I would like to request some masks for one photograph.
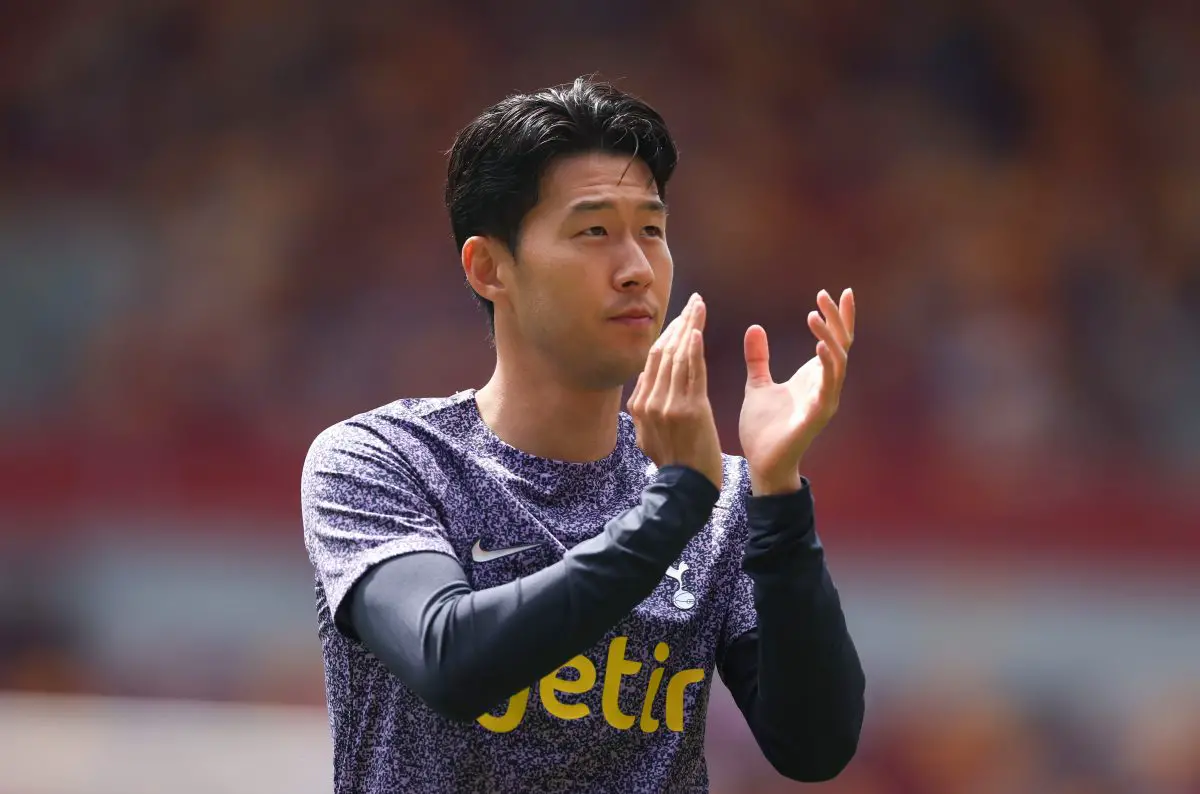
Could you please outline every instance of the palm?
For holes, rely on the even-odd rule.
[[[819,357],[812,357],[784,383],[771,383],[747,389],[739,420],[739,432],[744,455],[763,469],[774,470],[786,460],[798,458],[830,420],[836,407],[823,404],[821,390],[825,377],[824,366]]]
[[[817,339],[816,355],[799,368],[787,381],[776,383],[771,375],[766,331],[754,325],[747,332],[745,340],[747,383],[739,424],[741,447],[754,475],[764,482],[786,482],[789,476],[794,476],[801,459],[813,441],[836,413],[846,369],[847,352],[853,340],[855,313],[853,293],[846,289],[838,306],[824,290],[818,296],[818,305],[823,313],[810,312],[807,323]]]

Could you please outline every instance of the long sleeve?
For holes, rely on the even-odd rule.
[[[666,467],[644,491],[640,504],[608,522],[602,533],[570,549],[561,561],[530,575],[496,587],[473,592],[457,560],[432,550],[394,557],[370,569],[350,594],[349,616],[354,634],[387,668],[437,712],[450,719],[472,720],[592,645],[653,591],[665,571],[707,521],[719,494],[715,486],[699,473],[682,467]]]
[[[856,751],[864,716],[865,676],[848,630],[839,597],[826,566],[823,549],[815,530],[812,494],[806,480],[802,489],[793,494],[748,499],[749,536],[742,567],[752,580],[758,625],[731,643],[723,656],[721,673],[766,758],[781,774],[796,780],[815,782],[834,778],[849,762]]]

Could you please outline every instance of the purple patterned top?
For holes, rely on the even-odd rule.
[[[596,644],[471,724],[451,722],[432,711],[345,630],[347,593],[372,566],[392,557],[415,551],[436,551],[456,557],[474,589],[492,588],[557,562],[570,547],[598,533],[607,521],[636,504],[657,468],[637,447],[631,417],[620,414],[617,446],[607,458],[589,463],[570,463],[534,457],[503,443],[482,421],[471,389],[446,398],[403,399],[335,425],[317,436],[306,459],[302,487],[304,538],[316,575],[316,601],[332,733],[335,792],[707,792],[708,783],[703,754],[706,710],[712,677],[724,647],[756,624],[751,581],[741,570],[749,483],[745,459],[726,455],[724,488],[710,521],[691,541],[651,595]]]

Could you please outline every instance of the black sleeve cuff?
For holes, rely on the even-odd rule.
[[[802,487],[794,493],[768,496],[751,496],[747,501],[747,516],[749,535],[744,560],[744,568],[749,573],[773,571],[805,558],[816,560],[822,559],[822,547],[815,528],[814,503],[808,478],[802,478]]]
[[[686,466],[672,465],[659,469],[654,483],[670,487],[673,492],[683,497],[682,502],[685,507],[684,526],[701,527],[709,520],[712,510],[720,495],[720,491],[711,480],[696,470]]]

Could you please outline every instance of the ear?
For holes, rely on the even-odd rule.
[[[491,238],[480,236],[473,236],[464,243],[461,256],[462,264],[466,278],[471,287],[482,297],[494,303],[506,290],[506,279],[512,259],[503,245]]]

